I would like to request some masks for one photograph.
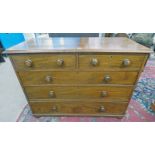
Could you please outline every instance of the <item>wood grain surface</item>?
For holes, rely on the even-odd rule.
[[[128,54],[97,54],[92,55],[80,54],[79,57],[79,68],[85,69],[99,69],[101,70],[106,68],[111,69],[109,68],[117,69],[115,68],[124,69],[140,69],[140,68],[145,57],[145,54],[130,55]],[[124,67],[123,62],[126,58],[127,59],[130,61],[130,65],[129,66],[125,66]],[[97,59],[98,63],[96,66],[93,66],[91,63],[91,62],[93,59]]]
[[[70,114],[74,115],[79,114],[88,114],[86,115],[94,114],[107,115],[105,114],[118,115],[123,115],[128,105],[126,102],[118,102],[120,103],[114,102],[79,102],[81,103],[75,102],[53,102],[55,103],[51,102],[44,101],[38,102],[32,102],[31,100],[30,104],[33,114],[46,114],[65,115]],[[104,108],[104,111],[101,111],[101,108]]]
[[[37,85],[41,85],[58,84],[121,84],[134,85],[138,74],[138,72],[54,72],[44,71],[46,72],[41,71],[37,71],[35,72],[19,72],[18,74],[24,86],[32,85],[32,86]],[[107,76],[110,76],[111,80],[106,82],[104,79]],[[47,82],[46,79],[47,75],[51,77],[51,81]]]
[[[58,55],[54,54],[49,54],[41,55],[43,54],[36,55],[32,55],[28,54],[30,55],[19,55],[11,56],[12,60],[13,59],[15,66],[16,69],[19,70],[38,70],[53,69],[62,70],[69,69],[73,69],[75,68],[76,58],[74,54],[62,54]],[[28,67],[25,63],[27,60],[31,60],[32,62],[32,66]],[[57,63],[58,60],[62,60],[64,61],[61,67]]]
[[[128,101],[130,96],[132,92],[132,87],[126,86],[109,86],[95,87],[85,86],[87,87],[82,86],[76,87],[70,86],[66,87],[56,86],[35,86],[31,87],[25,87],[25,90],[27,95],[30,100],[37,99],[80,99],[93,99],[112,100],[117,100]],[[50,94],[51,90],[53,93],[53,95]],[[105,96],[101,93],[105,93],[106,94]]]
[[[68,37],[70,38],[64,37],[65,38],[59,37],[61,38],[38,38],[29,40],[12,47],[6,50],[4,53],[12,54],[25,53],[44,53],[59,52],[57,53],[66,52],[101,52],[101,53],[105,52],[134,53],[150,53],[153,51],[152,50],[129,39],[125,37],[107,37],[109,38],[103,37],[78,37]]]

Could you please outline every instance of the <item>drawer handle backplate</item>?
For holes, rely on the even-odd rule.
[[[96,66],[100,63],[99,62],[97,58],[92,58],[90,63],[91,63],[92,66]]]
[[[123,66],[126,67],[130,66],[131,62],[129,59],[124,59],[122,62]]]
[[[61,67],[62,66],[64,65],[64,60],[62,59],[58,59],[57,61],[57,65]]]
[[[100,106],[99,111],[101,112],[105,112],[105,110],[104,106]]]
[[[104,77],[104,81],[107,82],[111,81],[111,77],[109,75],[105,75]]]
[[[57,110],[57,106],[53,105],[55,106],[52,106],[51,110],[52,112],[56,112]]]
[[[101,97],[104,97],[108,96],[108,92],[106,91],[102,91],[101,93]]]
[[[33,64],[32,60],[28,59],[25,61],[25,65],[28,67],[32,67]]]
[[[54,96],[55,98],[55,92],[54,91],[50,91],[49,94],[49,96],[53,98]]]
[[[46,76],[45,79],[46,82],[51,82],[52,81],[52,77],[50,76]]]

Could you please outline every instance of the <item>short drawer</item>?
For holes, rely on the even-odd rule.
[[[111,69],[120,69],[124,70],[131,69],[140,69],[144,61],[145,55],[145,54],[134,55],[120,54],[122,55],[117,54],[109,55],[110,54],[105,55],[107,54],[102,55],[102,54],[93,55],[89,55],[87,55],[83,54],[79,55],[79,68],[82,69],[96,69],[100,70]]]
[[[45,101],[47,102],[30,102],[30,104],[33,114],[48,115],[79,115],[77,114],[84,115],[122,115],[124,114],[128,104],[124,102],[120,103],[122,102],[117,103],[116,101],[115,103],[109,102],[104,102],[106,103],[100,102],[77,102],[79,101],[70,102],[64,103],[66,102],[49,102]]]
[[[74,69],[75,67],[75,59],[76,59],[74,54],[43,54],[45,55],[39,54],[31,54],[26,55],[17,55],[11,56],[12,59],[15,65],[16,70],[36,70],[57,69],[59,70],[64,69]]]
[[[104,101],[107,100],[112,101],[110,100],[128,101],[132,92],[133,87],[119,86],[97,86],[99,87],[94,86],[90,87],[91,86],[70,87],[50,86],[39,86],[33,87],[29,86],[31,87],[25,87],[25,90],[27,95],[30,100],[33,99],[100,99]]]
[[[40,85],[59,84],[125,84],[134,85],[137,78],[138,72],[82,72],[59,72],[41,71],[29,72],[25,71],[27,72],[20,72],[18,73],[21,80],[24,86],[29,85]]]

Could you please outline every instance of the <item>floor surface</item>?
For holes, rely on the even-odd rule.
[[[9,58],[5,58],[5,62],[4,63],[0,63],[0,122],[15,122],[17,119],[19,115],[27,103],[26,99],[17,78],[10,61]]]

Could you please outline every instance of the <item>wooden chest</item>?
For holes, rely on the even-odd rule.
[[[6,53],[9,54],[11,60],[19,80],[24,91],[34,116],[48,116],[50,115],[59,116],[65,115],[66,116],[74,115],[79,116],[118,116],[120,117],[124,115],[141,71],[142,72],[151,50],[126,38],[100,38],[43,38],[31,40],[17,45],[7,50]]]

